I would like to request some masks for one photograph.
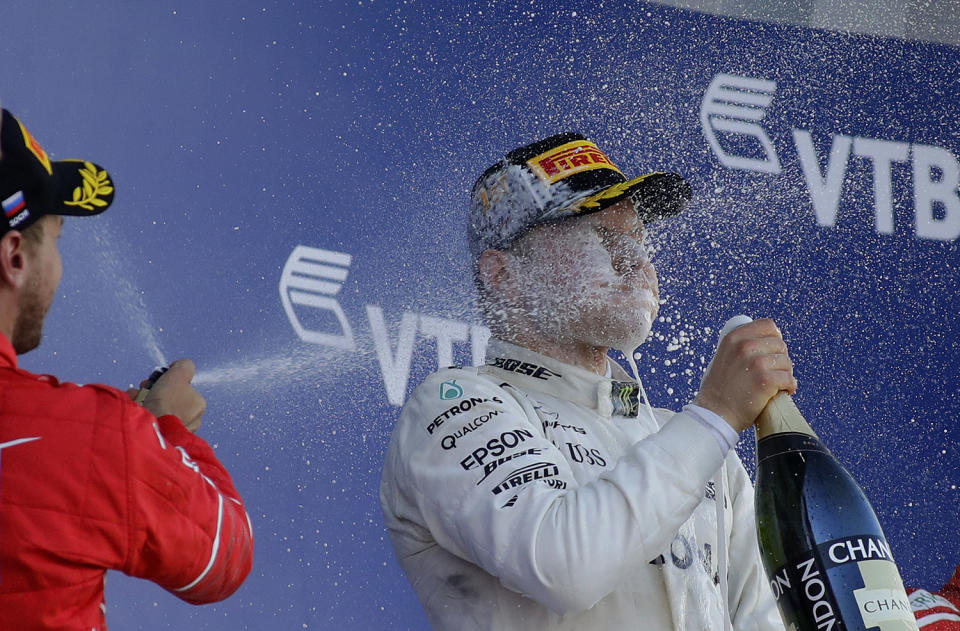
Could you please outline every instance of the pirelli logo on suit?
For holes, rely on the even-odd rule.
[[[535,481],[541,481],[556,489],[566,489],[566,482],[554,478],[559,477],[559,467],[555,463],[547,462],[539,462],[514,470],[505,479],[491,490],[494,495],[498,495],[506,491],[512,490]]]

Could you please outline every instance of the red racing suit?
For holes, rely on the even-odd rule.
[[[960,631],[960,566],[958,566],[952,578],[938,593],[933,593],[920,589],[908,589],[909,598],[920,629],[924,631]]]
[[[241,499],[225,469],[206,442],[190,433],[176,416],[155,417],[121,391],[101,385],[79,386],[20,370],[12,344],[0,334],[0,630],[105,630],[104,577],[108,568],[153,581],[185,601],[198,604],[225,599],[237,589],[252,569],[252,529]]]

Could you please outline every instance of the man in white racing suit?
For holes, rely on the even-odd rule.
[[[658,308],[657,280],[645,244],[645,223],[680,212],[690,197],[689,185],[677,174],[655,173],[628,180],[591,141],[569,132],[514,150],[483,174],[473,189],[469,233],[481,305],[492,332],[485,366],[442,370],[427,378],[408,399],[393,433],[384,468],[380,497],[387,527],[400,562],[435,629],[612,630],[784,629],[761,566],[755,532],[752,485],[732,446],[776,392],[796,390],[791,363],[778,328],[769,320],[759,320],[731,332],[720,344],[695,400],[678,413],[649,407],[639,384],[606,355],[610,348],[633,350],[647,337]]]

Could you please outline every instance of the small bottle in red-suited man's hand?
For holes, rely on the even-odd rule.
[[[157,381],[170,367],[162,366],[156,368],[151,374],[145,383],[138,392],[135,398],[135,402],[142,404],[150,390]]]

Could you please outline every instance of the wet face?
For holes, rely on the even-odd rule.
[[[537,227],[528,232],[511,250],[515,255],[520,304],[539,329],[560,342],[574,342],[631,350],[646,340],[658,310],[659,293],[657,276],[651,260],[644,227],[629,200],[625,200],[600,212]]]
[[[23,354],[37,347],[41,339],[44,319],[51,305],[62,275],[62,262],[58,247],[58,242],[63,222],[62,218],[57,216],[46,216],[41,219],[35,227],[41,234],[39,243],[25,243],[24,251],[28,261],[28,274],[20,293],[19,310],[14,326],[11,341],[17,354]]]

